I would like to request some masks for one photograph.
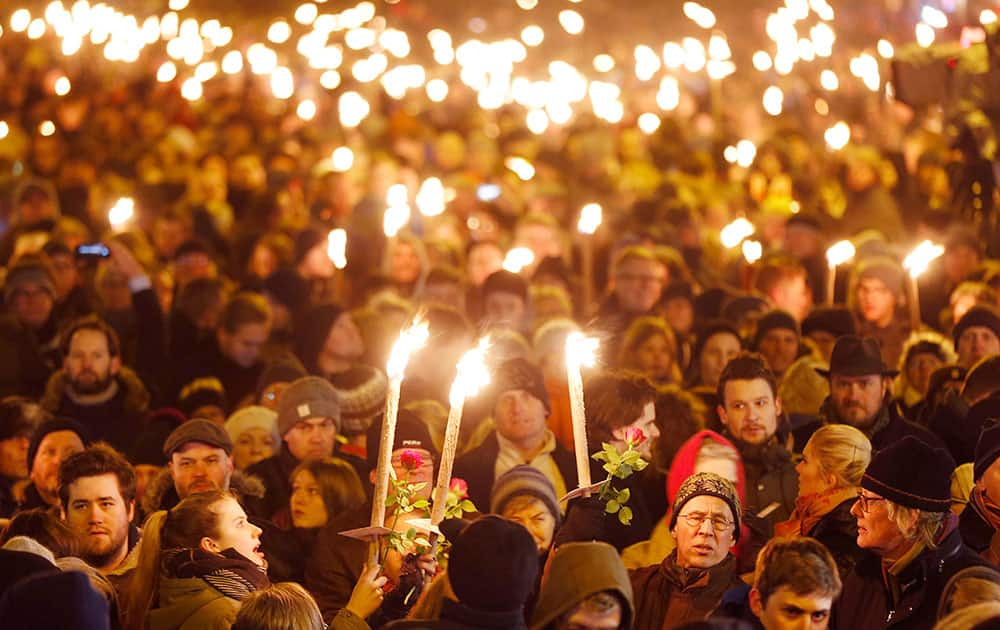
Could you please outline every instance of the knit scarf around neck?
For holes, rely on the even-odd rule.
[[[265,569],[245,557],[231,547],[218,554],[205,551],[201,549],[173,549],[164,551],[163,564],[164,571],[169,577],[180,578],[200,578],[228,597],[240,601],[252,592],[270,586]]]
[[[788,537],[797,536],[807,536],[821,519],[845,501],[857,499],[858,489],[854,487],[842,487],[798,497],[795,504],[795,508],[789,519],[775,525],[775,535]]]

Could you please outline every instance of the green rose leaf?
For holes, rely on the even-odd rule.
[[[623,507],[618,513],[619,520],[622,524],[627,526],[630,525],[633,514],[632,515],[632,510],[628,507]]]

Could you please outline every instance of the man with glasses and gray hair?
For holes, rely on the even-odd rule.
[[[716,474],[706,472],[693,474],[682,484],[675,497],[671,512],[670,529],[678,547],[659,564],[629,572],[635,599],[635,628],[672,628],[690,621],[703,620],[717,608],[726,590],[740,584],[736,569],[736,561],[731,552],[740,538],[741,507],[738,493],[732,482]]]
[[[851,511],[858,523],[857,545],[873,554],[857,564],[852,574],[845,578],[843,593],[833,613],[837,628],[864,628],[887,627],[912,629],[933,628],[940,598],[950,579],[958,572],[970,566],[990,566],[963,542],[951,511],[951,475],[956,465],[946,450],[929,446],[915,437],[907,436],[876,453],[862,478],[860,496]]]

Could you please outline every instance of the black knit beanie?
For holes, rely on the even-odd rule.
[[[861,481],[861,487],[902,506],[930,512],[947,512],[951,505],[951,476],[955,468],[955,462],[946,450],[932,447],[915,437],[906,436],[876,453],[872,459]]]
[[[467,525],[453,541],[448,566],[449,581],[460,603],[475,610],[494,612],[520,611],[535,587],[539,566],[537,546],[527,529],[518,524],[494,515],[487,515]]]
[[[32,469],[34,460],[42,441],[48,434],[60,431],[71,431],[75,433],[79,436],[85,447],[91,443],[91,434],[88,428],[78,421],[69,418],[59,417],[46,421],[40,425],[32,437],[29,445],[27,461],[29,472]]]

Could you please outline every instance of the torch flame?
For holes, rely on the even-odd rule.
[[[133,217],[134,213],[134,201],[130,198],[127,197],[119,199],[109,211],[108,216],[109,222],[113,228],[119,228]]]
[[[567,363],[570,367],[578,370],[581,366],[592,367],[596,361],[596,355],[599,344],[599,339],[592,337],[587,337],[576,330],[568,335],[566,341],[566,359]]]
[[[328,235],[328,245],[327,252],[330,259],[337,269],[344,269],[347,263],[346,254],[347,235],[344,229],[339,228],[330,231]]]
[[[390,380],[402,380],[411,355],[425,345],[429,336],[428,322],[417,320],[408,328],[402,331],[399,338],[392,348],[387,363],[387,374]]]
[[[728,224],[721,230],[720,239],[723,246],[729,249],[736,247],[745,239],[750,236],[755,232],[755,227],[746,219],[741,217]]]
[[[457,364],[457,376],[453,382],[450,394],[450,404],[455,408],[462,403],[466,397],[474,396],[484,387],[490,383],[490,374],[485,361],[486,353],[490,346],[489,337],[480,340],[478,346],[466,352]]]
[[[534,261],[535,256],[532,250],[526,247],[517,247],[510,250],[506,255],[502,264],[502,268],[513,273],[519,273],[525,267],[531,265]]]
[[[843,240],[836,243],[829,248],[826,253],[826,257],[830,268],[836,267],[849,261],[854,257],[856,252],[853,243],[847,240]]]
[[[925,271],[932,262],[944,253],[944,247],[928,240],[924,240],[903,260],[903,265],[904,269],[908,270],[912,278],[917,278]]]
[[[753,264],[761,259],[763,255],[763,246],[759,241],[751,240],[745,240],[742,245],[742,252],[745,259],[748,264]]]
[[[590,235],[594,234],[602,222],[602,206],[596,203],[590,203],[583,206],[578,224],[578,229],[581,233]]]

